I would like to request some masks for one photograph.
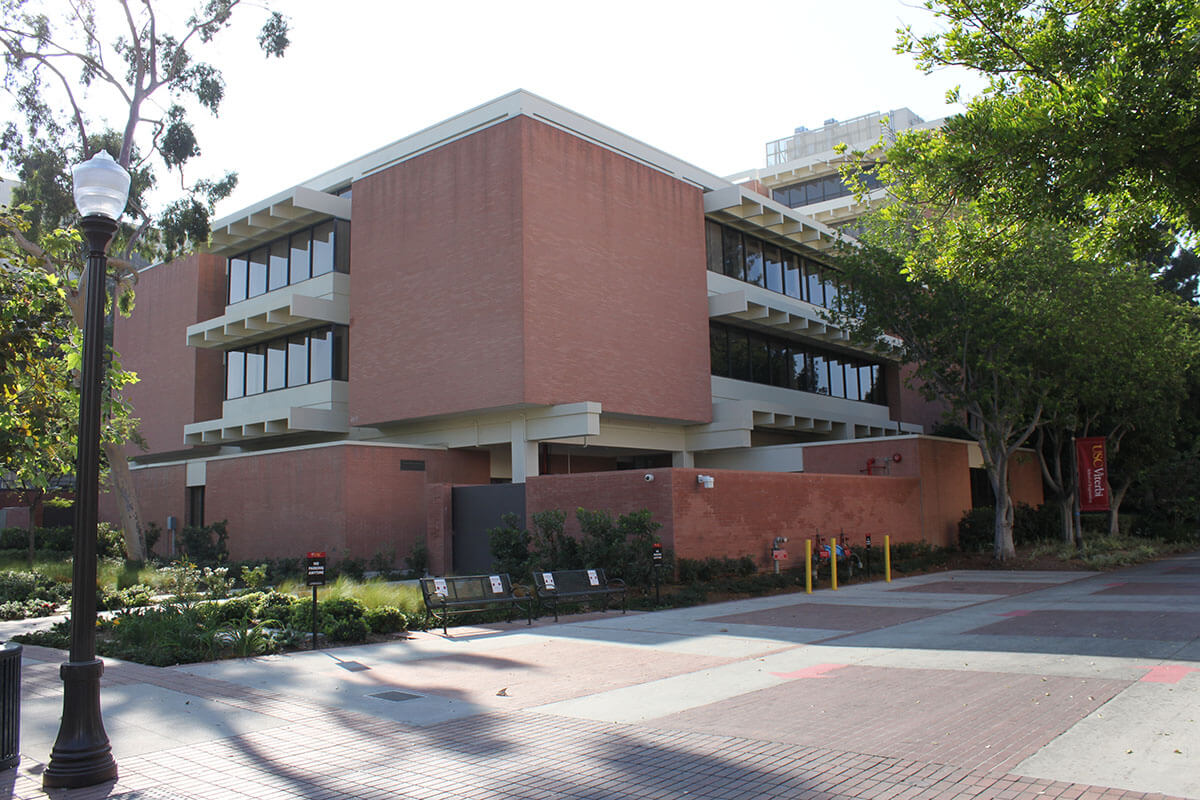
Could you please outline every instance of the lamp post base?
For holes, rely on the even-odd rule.
[[[91,661],[65,663],[60,668],[60,675],[64,683],[64,697],[63,716],[59,733],[51,753],[49,763],[43,775],[43,788],[79,788],[117,780],[117,766],[111,754],[111,746],[102,722],[100,707],[100,678],[103,672],[103,662],[97,658]]]

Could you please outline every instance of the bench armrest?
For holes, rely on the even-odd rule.
[[[620,588],[624,589],[626,586],[625,580],[618,578],[612,578],[607,581],[608,586],[614,588]]]

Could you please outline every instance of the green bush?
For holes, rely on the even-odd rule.
[[[274,620],[284,625],[288,624],[292,618],[294,607],[300,603],[300,599],[293,595],[274,591],[270,591],[256,595],[246,595],[246,597],[255,597],[255,603],[252,609],[252,616],[257,619],[268,620]],[[311,601],[309,607],[309,617],[311,620]]]
[[[227,521],[223,520],[203,527],[185,526],[180,534],[183,549],[192,563],[203,566],[217,566],[228,562],[227,533]]]
[[[69,587],[55,582],[35,572],[17,571],[0,571],[0,602],[16,601],[21,602],[34,600],[57,601],[65,601],[69,596]]]
[[[332,597],[318,602],[318,629],[333,641],[358,642],[365,641],[368,633],[368,628],[364,618],[366,610],[362,603],[356,599],[345,597]],[[302,599],[292,606],[289,622],[291,627],[301,631],[310,631],[312,626],[312,599]]]
[[[530,570],[530,554],[531,534],[523,527],[520,515],[509,512],[501,515],[501,525],[487,531],[494,569],[498,572],[509,574],[512,579],[519,582]]]
[[[125,560],[126,556],[125,543],[122,531],[110,523],[100,522],[97,526],[97,556]],[[73,543],[71,548],[73,552]]]
[[[429,553],[427,545],[424,540],[417,540],[413,545],[409,555],[405,557],[405,566],[414,577],[421,577],[427,574],[429,561]]]
[[[351,557],[347,555],[341,559],[336,568],[336,574],[348,577],[355,580],[360,581],[364,579],[366,568],[366,564],[362,559]]]
[[[532,542],[532,562],[531,566],[534,571],[551,571],[563,569],[579,569],[584,567],[580,558],[578,541],[564,534],[566,516],[564,511],[557,509],[535,512],[530,518],[533,527]]]
[[[934,547],[925,541],[900,543],[891,545],[891,567],[894,572],[905,573],[923,570],[944,565],[948,562],[951,548]]]
[[[364,620],[372,633],[379,634],[385,634],[401,632],[407,629],[407,619],[405,614],[399,609],[393,606],[382,606],[375,608],[367,609],[364,613]]]
[[[1061,538],[1061,519],[1057,505],[1043,504],[1035,508],[1019,503],[1014,509],[1013,532],[1014,546],[1021,547]],[[995,512],[993,507],[988,506],[970,510],[964,514],[958,525],[958,548],[964,552],[990,552],[994,549],[995,533]]]
[[[756,574],[757,566],[752,556],[747,555],[737,559],[732,558],[678,559],[678,572],[679,582],[686,584],[701,582],[705,583],[724,578],[749,577]]]

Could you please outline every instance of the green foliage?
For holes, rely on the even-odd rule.
[[[354,580],[360,581],[364,578],[366,569],[366,564],[362,559],[351,557],[347,555],[338,562],[336,572],[340,575],[345,576]]]
[[[679,559],[677,563],[678,581],[683,584],[698,583],[708,583],[721,579],[754,576],[757,572],[757,566],[753,558],[748,555],[737,559],[733,558]]]
[[[0,572],[0,602],[40,600],[63,602],[69,599],[69,587],[51,580],[35,572],[15,571]]]
[[[494,568],[499,572],[509,574],[513,579],[518,581],[529,572],[531,535],[524,527],[521,519],[517,514],[509,512],[501,515],[501,525],[487,530]]]
[[[152,521],[145,526],[144,537],[147,554],[152,554],[155,546],[161,537],[162,531],[157,522]]]
[[[185,526],[181,534],[182,548],[189,560],[198,565],[216,566],[228,562],[227,533],[227,521],[223,520],[203,527]]]
[[[534,555],[531,567],[535,571],[552,571],[560,569],[577,569],[582,567],[577,540],[564,534],[566,514],[558,508],[533,513],[530,518],[533,528],[531,545]]]
[[[267,576],[269,565],[263,562],[256,567],[252,567],[248,565],[241,565],[240,578],[246,589],[256,593],[267,587]]]
[[[894,573],[904,573],[917,572],[942,567],[948,563],[952,548],[935,547],[924,541],[896,543],[891,546],[891,566]]]
[[[428,573],[429,555],[428,547],[424,539],[414,542],[410,552],[405,558],[405,565],[412,576],[421,577]]]
[[[382,635],[406,631],[408,622],[407,618],[403,611],[393,606],[381,606],[381,607],[365,609],[363,618],[371,633]]]
[[[381,574],[388,574],[393,570],[396,560],[396,550],[394,546],[378,549],[369,562],[370,569],[375,572]]]
[[[1014,546],[1021,547],[1039,542],[1061,538],[1059,510],[1053,504],[1044,504],[1035,508],[1024,504],[1018,504],[1014,510],[1013,535]],[[995,512],[993,507],[987,506],[966,511],[958,524],[958,548],[965,552],[984,552],[992,550],[994,542]]]
[[[369,632],[365,618],[366,608],[361,602],[353,598],[343,597],[334,597],[319,601],[317,608],[317,620],[319,632],[325,634],[330,640],[348,642],[361,642],[366,640]],[[312,621],[312,599],[303,599],[292,606],[289,623],[292,628],[303,631],[311,631]]]
[[[624,531],[620,530],[611,513],[605,510],[592,510],[576,508],[576,516],[581,528],[582,536],[580,548],[583,562],[590,567],[603,568],[609,577],[623,578],[627,561],[627,552]]]

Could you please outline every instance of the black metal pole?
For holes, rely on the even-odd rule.
[[[117,779],[117,769],[101,716],[99,685],[104,663],[95,657],[98,490],[100,459],[100,420],[101,394],[104,386],[103,355],[107,247],[118,227],[115,220],[92,214],[79,223],[89,250],[84,278],[86,286],[81,372],[74,526],[74,554],[71,616],[70,661],[59,668],[64,685],[63,713],[59,732],[43,777],[43,788],[71,788],[89,786]]]

